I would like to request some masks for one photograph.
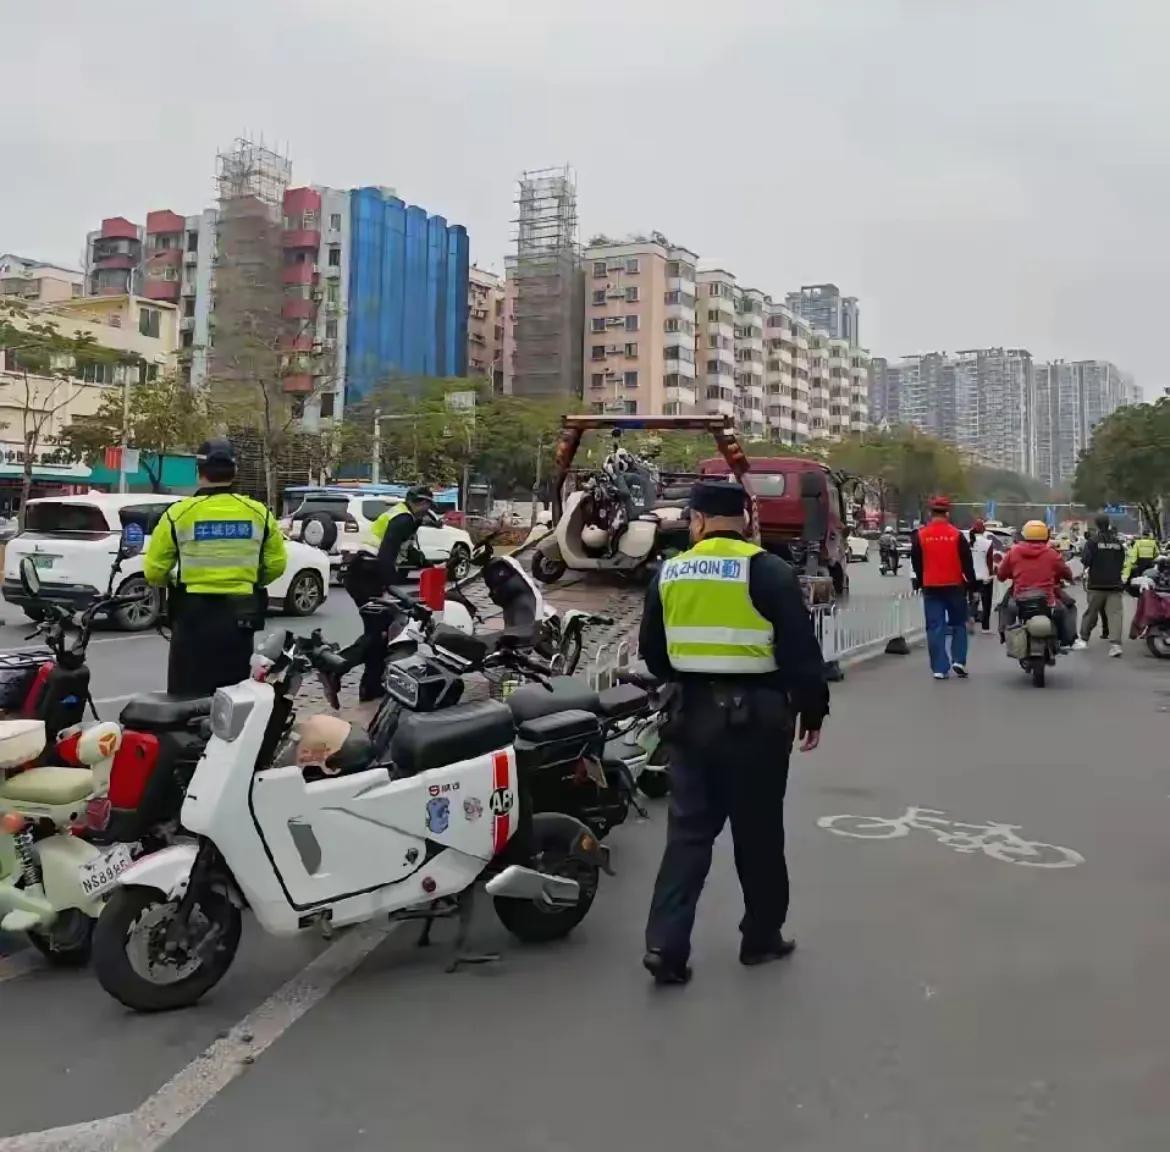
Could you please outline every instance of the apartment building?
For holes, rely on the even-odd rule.
[[[468,340],[467,363],[469,376],[484,377],[492,381],[493,391],[501,392],[503,387],[504,323],[505,292],[503,278],[473,265],[469,271],[468,308]]]
[[[737,414],[736,361],[736,328],[737,304],[740,294],[734,275],[721,268],[697,272],[696,329],[696,388],[699,410],[712,415],[723,415],[734,418]]]
[[[696,411],[696,257],[693,252],[651,240],[596,245],[586,249],[583,260],[586,273],[584,340],[585,383],[583,399],[591,412],[622,414],[684,414]]]
[[[744,288],[735,297],[735,383],[736,427],[745,440],[765,440],[768,432],[765,380],[765,320],[770,298],[757,289]]]
[[[292,370],[285,379],[286,391],[301,395],[306,425],[340,417],[346,397],[355,401],[383,382],[399,376],[463,376],[467,374],[469,245],[466,230],[397,197],[391,189],[376,187],[347,190],[308,186],[283,189],[275,210],[280,219],[281,316],[289,325],[286,342]],[[110,217],[87,236],[84,284],[92,296],[125,294],[128,285],[147,298],[176,306],[184,375],[196,387],[206,379],[215,304],[218,210],[185,217],[165,209],[149,212],[143,227],[121,217]]]
[[[741,286],[734,275],[723,267],[696,271],[696,254],[670,244],[658,233],[647,239],[598,243],[586,249],[585,398],[592,411],[679,414],[693,411],[732,417],[743,439],[799,444],[818,437],[842,436],[868,425],[869,358],[867,352],[817,329],[797,312],[758,289]]]
[[[71,299],[84,293],[84,274],[80,271],[29,258],[21,257],[11,253],[2,253],[0,257],[0,297],[15,298],[31,305],[48,304]]]
[[[829,283],[801,287],[799,291],[788,293],[785,302],[789,309],[806,320],[813,328],[824,332],[834,339],[843,339],[852,347],[859,347],[859,307],[857,297],[843,297],[837,285]]]
[[[1096,360],[1073,362],[1059,360],[1034,366],[1032,397],[1033,474],[1053,487],[1068,484],[1074,478],[1079,454],[1089,446],[1095,425],[1140,394],[1133,382],[1108,361]]]
[[[768,439],[790,444],[803,443],[813,437],[811,409],[811,344],[814,336],[811,327],[801,318],[784,305],[765,297],[764,320],[765,342],[765,406]],[[828,435],[827,406],[826,401],[824,419],[819,435]]]

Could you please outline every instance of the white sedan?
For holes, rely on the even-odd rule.
[[[31,557],[41,576],[41,597],[81,609],[105,591],[124,527],[135,523],[148,536],[165,507],[181,498],[173,495],[143,494],[111,494],[92,492],[85,495],[32,500],[28,503],[24,530],[8,541],[5,548],[3,599],[27,611],[30,602],[18,577],[21,558]],[[284,574],[267,587],[272,610],[299,616],[312,615],[327,598],[329,583],[329,558],[320,550],[295,541],[285,541],[288,561]],[[112,615],[116,624],[127,631],[141,631],[155,626],[162,612],[162,597],[157,589],[151,589],[152,595],[142,603],[125,607]],[[115,579],[114,592],[125,596],[147,588],[143,573],[143,553],[124,559]]]
[[[856,533],[851,533],[847,539],[847,553],[848,563],[868,561],[871,543],[869,539]]]

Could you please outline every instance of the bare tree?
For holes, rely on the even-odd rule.
[[[321,392],[332,388],[336,379],[336,359],[315,337],[319,291],[314,274],[307,283],[284,284],[285,261],[281,241],[281,223],[267,203],[254,196],[242,195],[221,202],[215,282],[215,301],[209,357],[208,383],[213,404],[227,425],[256,430],[260,444],[266,500],[274,508],[279,492],[277,460],[296,428],[307,402]]]

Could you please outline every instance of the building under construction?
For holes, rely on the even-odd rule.
[[[578,397],[582,392],[584,286],[578,235],[576,184],[572,169],[565,167],[524,172],[517,183],[516,254],[508,258],[506,291],[510,313],[507,319],[505,366],[505,391],[520,397]]]
[[[221,384],[244,378],[266,378],[272,375],[281,354],[283,288],[281,236],[284,196],[291,179],[291,161],[262,144],[238,138],[230,150],[217,154],[217,230],[212,289],[214,300],[209,370],[213,382]]]

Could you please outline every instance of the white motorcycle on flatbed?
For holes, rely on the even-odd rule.
[[[457,915],[460,923],[453,966],[492,958],[465,952],[475,884],[482,879],[503,925],[523,941],[547,941],[565,936],[586,916],[596,893],[600,870],[608,870],[608,853],[582,823],[556,812],[532,816],[516,761],[514,720],[507,706],[488,700],[401,718],[384,762],[376,762],[368,733],[335,716],[317,715],[297,724],[292,701],[303,674],[312,667],[328,672],[336,651],[288,633],[254,658],[254,678],[215,693],[212,710],[213,736],[187,790],[181,820],[195,842],[175,844],[143,858],[120,875],[94,933],[93,962],[100,983],[114,998],[141,1012],[190,1006],[221,979],[232,963],[241,935],[243,907],[249,907],[262,929],[280,936],[316,928],[324,933],[382,916],[430,921]]]

